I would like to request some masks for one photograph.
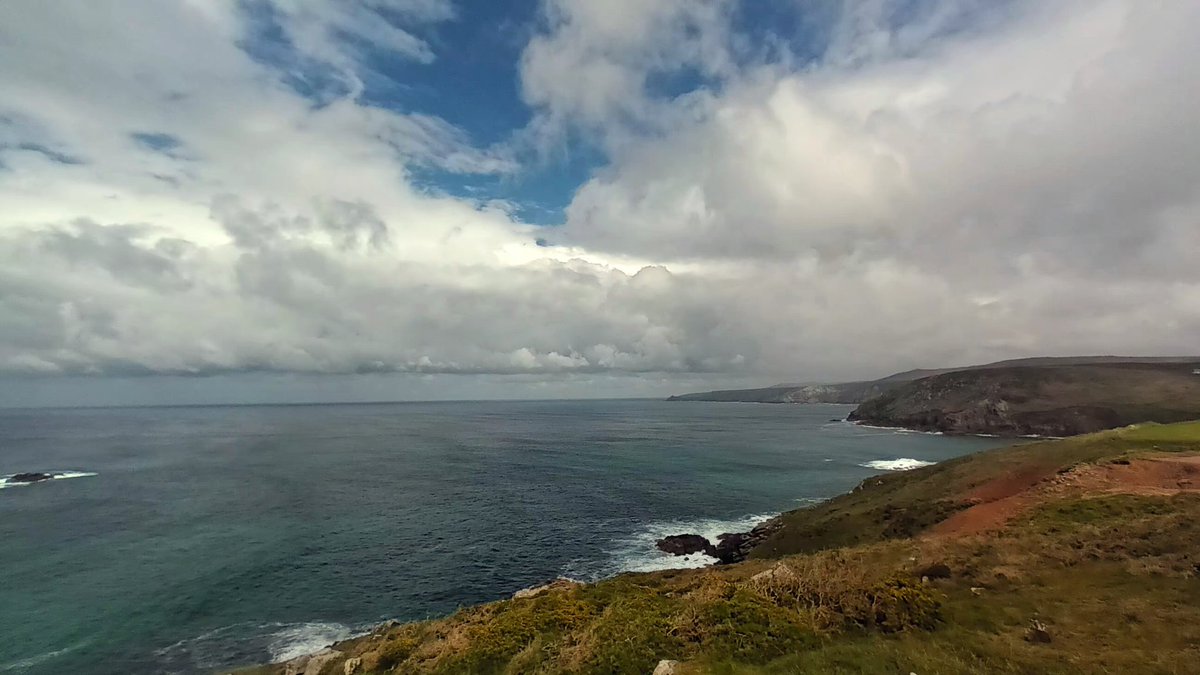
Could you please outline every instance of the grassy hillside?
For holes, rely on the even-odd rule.
[[[650,673],[662,659],[680,660],[676,673],[774,674],[779,673],[1192,673],[1200,652],[1200,422],[1168,426],[1151,425],[986,452],[915,471],[869,479],[854,492],[817,506],[783,514],[781,530],[746,563],[710,569],[626,575],[588,586],[562,584],[534,596],[467,608],[444,620],[382,627],[373,634],[340,644],[313,673]],[[255,670],[282,673],[282,665]]]
[[[906,383],[921,379],[953,372],[1024,367],[1034,368],[1087,365],[1149,364],[1161,365],[1182,364],[1200,364],[1200,357],[1148,357],[1084,356],[1080,357],[1039,357],[1011,360],[973,366],[935,369],[920,369],[901,372],[876,380],[829,384],[779,384],[762,388],[735,390],[722,390],[673,396],[669,400],[680,401],[747,402],[770,403],[832,403],[859,404],[893,390]]]
[[[849,418],[872,424],[957,433],[988,433],[1004,435],[1030,435],[1069,436],[1146,421],[1171,422],[1200,417],[1200,376],[1193,373],[1200,363],[1115,363],[1096,365],[1025,366],[957,371],[917,380],[891,390],[860,405]]]

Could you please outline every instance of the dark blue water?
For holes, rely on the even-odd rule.
[[[655,536],[685,529],[718,533],[847,489],[879,469],[863,467],[870,461],[902,458],[935,461],[996,445],[997,441],[889,432],[830,422],[850,411],[847,406],[785,406],[637,401],[565,401],[302,406],[0,411],[0,475],[26,471],[77,470],[98,475],[0,489],[0,672],[63,673],[202,672],[301,653],[383,619],[420,619],[447,613],[464,604],[493,600],[560,574],[588,578],[682,562],[661,557],[652,549]]]

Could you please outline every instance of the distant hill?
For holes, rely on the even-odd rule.
[[[763,403],[825,403],[858,404],[879,396],[909,382],[953,372],[998,369],[1014,367],[1056,367],[1085,365],[1158,364],[1162,365],[1200,363],[1200,357],[1134,357],[1112,356],[1076,356],[1072,357],[1037,357],[1009,360],[979,365],[934,369],[915,369],[894,374],[875,380],[825,384],[778,384],[762,388],[734,390],[721,390],[672,396],[667,400],[674,401],[744,402]]]
[[[905,383],[901,381],[881,381],[877,381],[830,384],[786,385],[756,389],[734,390],[723,390],[674,396],[667,400],[676,401],[752,402],[757,403],[832,403],[855,404],[879,395],[892,387]]]
[[[1167,423],[1200,418],[1200,358],[1135,360],[1105,357],[1101,360],[1022,360],[1020,365],[995,366],[947,372],[905,383],[863,402],[849,417],[868,424],[953,433],[979,433],[1012,436],[1029,435],[1068,436],[1144,422]]]

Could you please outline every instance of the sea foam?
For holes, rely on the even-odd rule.
[[[876,460],[863,463],[859,465],[865,468],[890,471],[907,471],[935,464],[935,462],[926,461],[909,458],[896,458],[898,459],[880,460]]]
[[[306,623],[286,625],[271,635],[267,647],[273,663],[279,663],[319,651],[337,642],[351,638],[355,633],[350,627],[342,624],[329,622],[310,622]]]
[[[637,531],[614,541],[609,549],[606,558],[598,562],[579,560],[572,562],[565,571],[563,575],[590,581],[594,581],[626,572],[648,572],[672,569],[688,569],[705,567],[718,562],[716,558],[700,553],[682,556],[676,556],[659,550],[656,545],[657,541],[669,535],[686,534],[700,534],[716,545],[720,534],[744,532],[778,514],[769,513],[748,515],[732,519],[689,519],[654,521],[647,523]]]

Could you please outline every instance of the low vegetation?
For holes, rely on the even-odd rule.
[[[864,402],[850,414],[850,419],[878,425],[962,434],[985,433],[1008,436],[1071,436],[1143,422],[1170,423],[1200,418],[1200,377],[1195,374],[1200,362],[1122,362],[1081,365],[1015,366],[962,370],[911,381]]]
[[[675,673],[766,674],[799,673],[1193,673],[1200,658],[1200,480],[1191,485],[1192,465],[1200,473],[1200,423],[1147,425],[1061,441],[1035,443],[982,453],[911,472],[870,479],[851,494],[783,516],[784,527],[745,563],[708,569],[625,575],[592,585],[561,585],[538,595],[467,608],[443,620],[387,627],[335,647],[342,653],[322,667],[322,672],[345,674],[347,660],[358,673],[650,673],[662,659],[681,661]]]

